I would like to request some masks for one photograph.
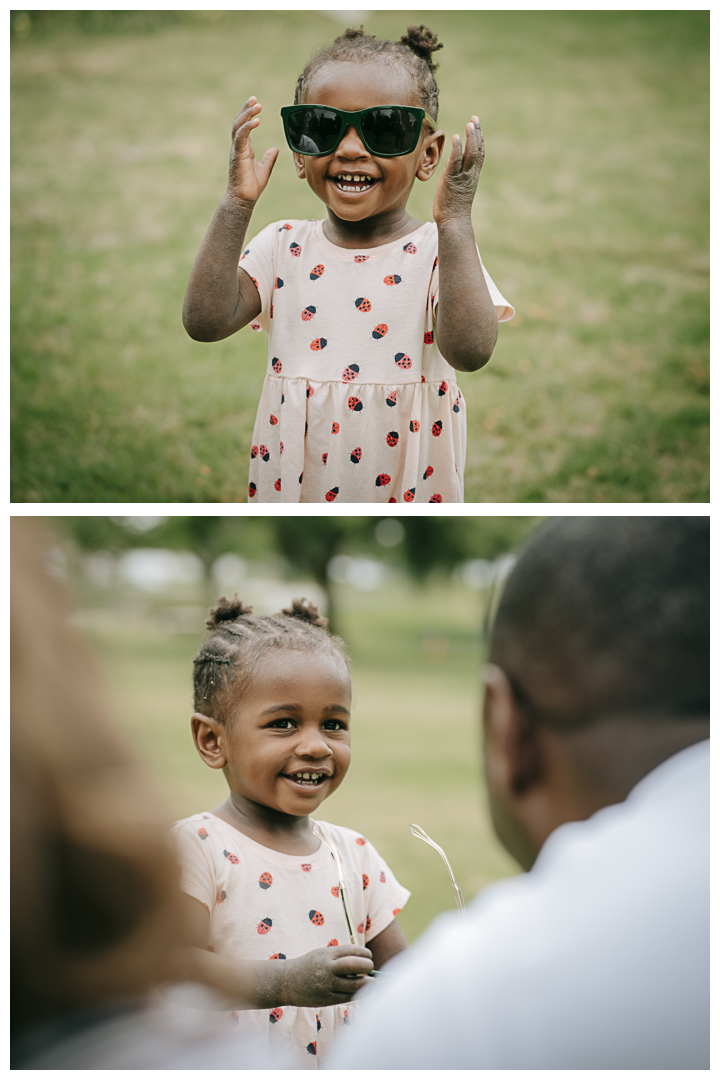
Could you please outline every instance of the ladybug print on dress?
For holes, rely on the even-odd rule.
[[[397,391],[395,390],[390,393],[386,399],[386,404],[391,407],[395,406],[397,402]]]
[[[207,839],[209,834],[207,832],[205,828],[201,827],[201,828],[197,830],[199,836],[200,836],[201,840],[203,840]]]
[[[413,502],[415,497],[415,489],[411,488],[404,493],[403,497],[404,501],[409,502]]]
[[[321,1030],[321,1022],[318,1014],[316,1014],[316,1022],[317,1030]]]
[[[324,923],[324,916],[320,912],[313,909],[309,913],[309,918],[312,923],[317,926],[322,926]]]
[[[232,864],[239,864],[239,858],[234,854],[224,849],[223,854]]]
[[[417,247],[411,241],[409,243],[403,246],[403,251],[409,254],[417,254]]]
[[[345,1025],[350,1025],[349,1010],[346,1008],[343,1013],[343,1024]]]
[[[330,889],[331,893],[335,898],[339,898],[339,888],[338,886],[334,886]]]
[[[359,463],[362,457],[362,450],[359,446],[351,452],[350,457],[351,462],[356,464]]]
[[[362,312],[367,312],[371,310],[372,306],[370,300],[366,298],[360,297],[355,300],[355,305],[358,310]]]
[[[388,330],[387,324],[380,323],[376,326],[372,332],[372,337],[377,340],[381,339],[387,334]]]
[[[356,378],[360,371],[359,365],[355,364],[351,364],[346,367],[342,373],[342,381],[345,383],[351,382]]]
[[[425,480],[434,473],[434,470],[432,466],[428,466],[423,475],[423,480]]]
[[[409,430],[414,433],[419,431],[420,427],[420,422],[417,420],[411,420],[409,424]]]
[[[289,247],[290,254],[298,258],[301,254],[302,248],[297,242],[292,242]]]
[[[432,270],[433,271],[437,268],[438,264],[438,257],[436,256],[433,263]]]
[[[356,837],[355,841],[357,845],[362,846],[366,845],[368,843],[367,842],[365,838],[358,836],[360,837]]]
[[[270,454],[268,449],[266,445],[260,444],[259,448],[259,452],[260,456],[263,460],[267,462],[270,458]]]
[[[338,945],[338,940],[334,938],[328,942],[328,946],[326,947],[333,947]]]
[[[368,875],[364,874],[362,875],[363,889],[363,890],[367,889],[367,888],[369,884],[369,879]]]
[[[258,883],[261,889],[266,890],[272,886],[273,882],[272,874],[268,871],[265,871],[260,874],[258,881]]]
[[[269,958],[271,960],[283,960],[287,958],[285,954],[279,952],[271,955]]]
[[[456,414],[457,413],[459,412],[459,403],[461,398],[461,394],[459,392],[458,395],[453,404],[453,410]]]
[[[279,446],[281,456],[284,452],[284,444],[281,440]]]
[[[313,351],[319,351],[325,348],[327,344],[327,340],[323,338],[317,338],[311,342],[310,347]]]
[[[432,330],[424,333],[424,344],[432,344],[434,340],[434,334]]]
[[[335,434],[339,433],[340,427],[339,423],[338,422],[332,422],[331,433]]]
[[[312,319],[316,313],[316,307],[312,305],[308,305],[301,313],[301,319],[304,321],[308,321]]]
[[[448,385],[446,381],[443,381],[440,385],[438,389],[438,396],[443,396],[447,393]]]
[[[215,901],[216,904],[220,904],[227,899],[227,894],[224,890],[220,890],[217,895]]]
[[[308,1053],[315,1056],[317,1053],[317,1042],[311,1042],[306,1048]]]
[[[274,316],[274,305],[271,301],[270,315],[270,319],[272,320]]]
[[[383,873],[381,870],[379,879],[381,883],[385,883],[386,882],[386,878],[384,872]]]
[[[250,498],[252,498],[256,495],[257,491],[257,487],[254,482],[250,482],[248,488],[248,493]]]
[[[301,870],[304,872],[310,872],[312,869],[312,864],[306,863],[302,863],[301,866]]]
[[[438,420],[432,426],[432,435],[435,437],[439,437],[442,432],[442,421]]]
[[[392,497],[388,499],[388,503],[396,503],[397,501],[397,499],[393,497]]]
[[[273,414],[271,414],[269,420],[270,424],[273,426],[277,425],[278,421],[278,418]]]
[[[392,431],[387,434],[386,439],[387,445],[391,447],[396,447],[399,439],[399,435],[397,431]]]
[[[261,935],[267,934],[270,930],[272,926],[272,919],[268,917],[260,921],[257,927],[257,933]]]
[[[321,264],[317,264],[313,269],[309,275],[311,280],[316,280],[325,272],[325,267]]]
[[[443,501],[441,495],[439,494],[435,494],[430,498],[429,502],[432,503],[439,503]]]
[[[386,285],[391,286],[395,285],[401,282],[402,278],[398,275],[393,274],[386,276],[383,280]]]
[[[412,367],[412,360],[407,354],[401,353],[396,353],[394,359],[397,366],[402,369],[408,369]]]
[[[339,492],[339,487],[334,487],[336,488],[331,489],[326,493],[325,498],[326,501],[331,502],[335,500]]]
[[[323,453],[321,457],[322,462],[325,467],[327,464],[328,453]]]
[[[284,282],[281,278],[277,277],[276,276],[275,283],[275,289],[279,289],[283,287],[284,286]]]
[[[308,386],[306,390],[306,396],[309,400],[314,394],[314,389],[312,386]],[[306,432],[305,432],[307,435],[307,423],[306,426]]]
[[[276,491],[280,492],[281,490],[281,478],[278,478],[275,482],[274,486]]]
[[[391,479],[390,474],[380,473],[376,478],[375,484],[379,487],[386,486],[390,483]]]
[[[288,231],[292,229],[292,225],[288,224],[290,223],[285,223],[280,227],[278,231],[288,230]]]
[[[359,398],[352,396],[348,400],[348,408],[352,411],[362,411],[363,405]]]
[[[269,1022],[275,1024],[282,1018],[283,1014],[283,1010],[280,1006],[272,1010],[269,1014]]]
[[[364,255],[356,255],[353,260],[357,263],[361,263],[368,260],[370,256]]]
[[[400,908],[396,908],[398,909],[393,909],[393,916],[397,917],[397,915],[399,915],[402,909]]]
[[[303,480],[304,472],[304,470],[300,475],[298,480],[299,484],[302,484]]]
[[[281,374],[282,370],[282,362],[277,358],[273,358],[272,362],[272,367],[273,371],[277,374]]]

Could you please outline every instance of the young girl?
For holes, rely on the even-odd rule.
[[[251,1034],[269,1039],[268,1053],[301,1068],[317,1068],[335,1034],[352,1024],[357,1005],[351,1002],[354,992],[372,980],[367,976],[407,945],[395,918],[410,897],[366,838],[347,828],[318,822],[339,856],[357,943],[351,944],[333,855],[314,833],[311,815],[342,782],[350,763],[351,682],[342,640],[329,635],[315,605],[301,599],[275,616],[254,617],[241,601],[221,598],[206,622],[211,634],[195,659],[195,709],[191,726],[198,753],[209,767],[223,770],[231,794],[222,806],[177,822],[174,827],[183,871],[182,884],[196,936],[189,975],[220,990],[237,1011],[238,1023]]]
[[[393,43],[350,29],[311,59],[298,81],[294,105],[281,110],[297,173],[328,208],[324,221],[281,220],[267,227],[244,249],[245,237],[254,206],[266,186],[279,151],[274,147],[256,162],[249,137],[260,122],[261,103],[251,96],[234,121],[228,187],[193,266],[182,315],[189,335],[202,342],[223,339],[249,323],[269,334],[268,370],[254,427],[248,499],[266,502],[462,502],[466,436],[465,404],[453,371],[476,371],[491,358],[499,323],[515,314],[482,267],[471,223],[471,210],[485,150],[477,116],[467,125],[465,149],[457,134],[434,196],[434,223],[420,223],[405,210],[414,180],[429,181],[439,163],[446,136],[437,128],[438,92],[431,53],[442,46],[427,28],[410,27],[400,42]]]

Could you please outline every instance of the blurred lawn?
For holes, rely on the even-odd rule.
[[[337,587],[342,631],[354,661],[353,764],[344,784],[321,808],[317,815],[363,832],[376,845],[413,896],[400,920],[411,941],[439,911],[455,908],[450,882],[439,856],[409,833],[409,823],[416,822],[445,848],[467,901],[488,882],[518,871],[492,833],[482,789],[479,759],[479,657],[480,593],[452,584],[436,584],[423,590],[401,581],[376,593],[360,593],[346,587]],[[228,796],[224,778],[203,765],[193,746],[190,732],[192,659],[202,635],[173,635],[119,619],[89,634],[101,655],[111,691],[116,721],[167,796],[169,820],[216,807]]]
[[[477,109],[486,135],[487,154],[474,216],[476,235],[488,269],[519,313],[502,331],[488,369],[459,377],[468,403],[469,439],[466,487],[468,501],[701,501],[707,499],[708,375],[708,13],[703,11],[385,11],[366,14],[367,31],[397,39],[410,22],[427,22],[445,43],[440,59],[441,123],[451,134]],[[37,35],[27,14],[13,45],[13,407],[13,501],[244,501],[251,429],[266,365],[265,338],[248,330],[220,344],[195,344],[182,331],[180,312],[189,269],[225,185],[230,124],[240,105],[254,92],[266,107],[255,147],[283,146],[279,107],[291,101],[296,78],[311,51],[340,33],[343,26],[322,11],[168,13],[147,32]],[[295,175],[284,147],[272,181],[257,208],[252,233],[278,217],[322,216],[323,208]],[[409,210],[423,220],[431,217],[433,183],[415,186]]]

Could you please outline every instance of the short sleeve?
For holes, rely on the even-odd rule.
[[[251,325],[252,328],[268,331],[270,311],[274,287],[275,277],[276,238],[280,224],[276,222],[268,226],[255,236],[245,247],[239,261],[239,266],[248,273],[258,289],[261,301],[261,313]]]
[[[173,825],[172,832],[181,869],[180,885],[182,891],[200,901],[212,913],[217,890],[212,859],[212,849],[207,845],[208,833],[203,820],[191,819]]]
[[[390,925],[404,907],[411,895],[410,891],[400,884],[386,862],[369,842],[366,842],[367,876],[369,880],[367,888],[368,916],[370,920],[370,927],[365,934],[365,943],[369,942]]]
[[[486,269],[476,245],[484,277],[492,302],[496,309],[499,322],[508,321],[513,318],[515,311],[514,307],[505,299]],[[438,301],[438,290],[439,280],[437,259],[431,276],[430,292],[434,319]]]

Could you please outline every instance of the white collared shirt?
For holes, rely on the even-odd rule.
[[[709,1069],[709,740],[675,754],[640,781],[623,803],[603,808],[587,821],[564,824],[549,836],[531,872],[489,887],[470,904],[464,923],[457,913],[442,915],[411,950],[393,960],[382,988],[363,998],[363,1020],[327,1065],[331,1068],[381,1069]]]

